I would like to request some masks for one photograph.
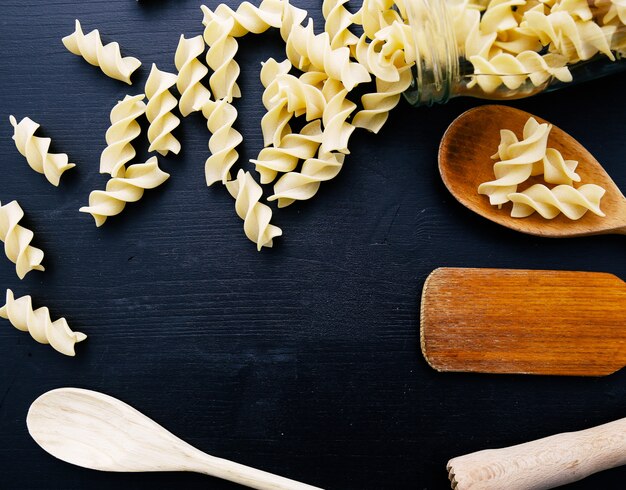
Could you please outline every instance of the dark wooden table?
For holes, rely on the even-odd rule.
[[[179,34],[196,35],[202,32],[199,0],[135,1],[2,0],[0,80],[0,200],[19,200],[28,216],[24,223],[36,232],[36,244],[46,251],[46,273],[32,272],[20,283],[9,260],[0,259],[0,286],[33,296],[36,306],[49,306],[54,317],[66,316],[73,328],[90,335],[75,358],[66,358],[0,320],[0,489],[240,488],[235,485],[192,474],[105,474],[70,466],[47,455],[29,438],[24,421],[29,404],[46,390],[69,385],[99,390],[126,401],[189,442],[210,453],[326,488],[341,489],[448,489],[445,464],[450,457],[485,448],[510,445],[562,431],[578,430],[626,416],[626,371],[601,379],[440,374],[427,367],[418,347],[419,297],[425,276],[437,266],[503,267],[609,271],[626,279],[625,237],[609,236],[557,241],[524,236],[492,224],[460,207],[442,186],[435,163],[439,139],[452,118],[480,102],[467,99],[428,109],[413,109],[403,102],[378,137],[359,130],[351,140],[351,153],[339,178],[323,186],[316,198],[275,213],[275,221],[285,232],[275,248],[258,253],[244,235],[231,198],[221,186],[206,188],[203,171],[209,137],[201,114],[186,118],[177,133],[184,147],[180,156],[160,159],[171,180],[96,230],[91,217],[77,212],[93,189],[103,188],[107,179],[97,171],[111,107],[126,94],[140,93],[152,62],[171,72]],[[624,74],[513,104],[552,121],[578,138],[626,190]],[[283,59],[282,43],[276,33],[242,40],[238,59],[242,68],[239,129],[245,134],[241,162],[254,158],[261,147],[259,63],[271,56]],[[120,41],[124,53],[144,61],[133,88],[111,79],[64,49],[60,38],[72,32],[74,18],[80,18],[86,31],[99,27],[106,41]],[[36,119],[57,150],[67,152],[78,167],[66,175],[58,189],[31,170],[13,146],[8,114]],[[615,469],[572,486],[577,489],[614,488],[626,478],[626,469]],[[321,27],[321,2],[299,2]],[[147,158],[146,144],[140,144],[138,159]]]

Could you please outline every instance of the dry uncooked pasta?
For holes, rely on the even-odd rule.
[[[236,130],[232,126],[236,119],[237,115],[236,109],[224,99],[217,101],[208,101],[203,108],[203,114],[207,120],[207,128],[212,135],[209,140],[209,148],[211,155],[207,160],[205,164],[205,174],[207,185],[209,186],[218,181],[224,184],[230,179],[230,169],[238,159],[238,153],[235,148],[242,142],[243,138],[241,134]]]
[[[186,116],[195,111],[200,111],[209,100],[211,95],[209,91],[201,82],[209,70],[197,59],[204,52],[205,44],[201,35],[188,39],[181,35],[175,55],[175,66],[179,72],[177,80],[177,89],[181,95],[179,103],[179,108],[182,115]]]
[[[73,332],[64,317],[52,322],[47,306],[33,310],[31,296],[24,296],[16,299],[12,291],[7,288],[5,305],[0,308],[0,317],[9,320],[14,327],[21,331],[30,333],[32,338],[42,344],[50,344],[56,351],[68,356],[75,356],[75,344],[86,339],[86,335],[80,332]]]
[[[522,218],[532,215],[536,210],[544,219],[552,219],[561,213],[571,220],[578,220],[589,211],[604,218],[605,214],[600,210],[600,202],[605,192],[603,188],[594,184],[585,184],[576,189],[568,185],[559,185],[551,189],[541,184],[535,184],[524,191],[510,194],[509,198],[513,203],[511,217]]]
[[[323,136],[321,125],[319,120],[315,120],[305,126],[299,133],[287,134],[281,139],[280,146],[276,147],[270,147],[262,149],[257,159],[251,160],[260,176],[261,183],[268,183],[273,181],[279,172],[289,172],[295,169],[299,161],[313,157],[316,153],[319,147],[322,142]]]
[[[146,104],[142,101],[146,98],[144,94],[132,96],[126,95],[124,99],[118,102],[111,112],[110,117],[111,125],[105,135],[107,146],[101,155],[100,162],[100,172],[109,174],[116,177],[124,173],[126,164],[135,157],[136,152],[131,142],[140,135],[141,129],[137,119],[146,112]]]
[[[114,42],[104,45],[101,40],[98,29],[92,31],[85,35],[82,30],[80,23],[77,19],[75,22],[75,31],[70,35],[63,38],[62,41],[66,48],[75,55],[81,56],[89,63],[95,66],[99,66],[106,75],[112,78],[132,84],[130,79],[132,74],[141,64],[139,60],[133,57],[122,57],[118,43]]]
[[[67,154],[61,153],[60,154],[50,153],[49,148],[51,143],[51,139],[34,136],[34,134],[40,126],[28,117],[23,118],[18,124],[14,116],[10,116],[10,122],[14,129],[13,139],[18,150],[26,159],[30,167],[37,172],[44,174],[48,181],[55,186],[59,185],[61,175],[66,171],[74,167],[76,165],[69,162]]]
[[[148,137],[150,144],[149,151],[156,151],[164,156],[171,152],[178,155],[181,148],[180,142],[172,135],[172,131],[180,124],[180,119],[171,112],[177,106],[178,102],[168,89],[177,83],[177,76],[160,70],[153,64],[145,86],[145,93],[148,99],[146,110],[146,115],[150,124],[148,131]]]
[[[542,171],[537,168],[537,164],[542,161],[546,153],[548,137],[552,126],[545,123],[539,124],[534,118],[530,118],[524,126],[523,139],[519,142],[513,132],[508,130],[501,130],[501,137],[502,141],[500,145],[498,155],[501,160],[494,165],[494,172],[496,180],[480,184],[477,193],[487,195],[492,205],[501,205],[509,201],[508,195],[517,191],[517,186],[525,181],[532,175],[538,175]]]
[[[108,217],[116,215],[122,212],[128,202],[137,202],[143,195],[145,189],[153,189],[161,185],[168,179],[170,175],[159,169],[157,157],[152,157],[144,163],[131,165],[127,168],[122,176],[110,179],[107,183],[105,191],[98,190],[92,191],[89,197],[89,206],[81,207],[79,211],[93,215],[97,227],[105,223]]]
[[[19,225],[24,213],[17,201],[13,201],[3,206],[0,204],[0,241],[4,242],[5,255],[16,265],[16,271],[19,278],[23,279],[28,272],[32,270],[44,271],[44,267],[40,264],[44,256],[44,251],[30,245],[34,236],[33,232]]]
[[[566,160],[558,150],[547,147],[551,126],[546,123],[541,124],[532,117],[525,124],[523,132],[523,140],[519,141],[514,132],[507,129],[501,130],[501,140],[496,153],[491,158],[499,160],[493,167],[497,180],[481,184],[478,189],[479,193],[489,196],[491,204],[501,205],[509,201],[513,203],[511,216],[515,218],[525,218],[536,212],[546,219],[552,219],[562,213],[571,220],[581,219],[589,210],[600,217],[605,215],[600,209],[600,202],[606,190],[596,184],[585,184],[577,188],[572,187],[574,182],[580,182],[581,178],[575,171],[578,165],[578,161]],[[531,176],[542,175],[547,183],[559,184],[551,189],[542,184],[535,184],[523,191],[517,191],[517,187]]]
[[[262,195],[262,189],[254,180],[249,172],[245,172],[240,170],[235,180],[227,182],[226,186],[231,195],[235,198],[235,208],[239,217],[244,220],[244,231],[247,237],[252,241],[257,244],[257,250],[261,250],[262,247],[272,247],[274,238],[282,235],[282,230],[278,227],[270,224],[272,213],[271,209],[266,205],[259,202]]]

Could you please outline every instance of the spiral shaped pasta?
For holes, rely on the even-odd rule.
[[[378,133],[388,119],[389,113],[399,102],[401,98],[401,94],[410,86],[412,79],[412,74],[408,67],[400,71],[400,79],[396,82],[386,82],[376,79],[376,92],[363,95],[361,99],[363,109],[354,116],[352,123],[355,127],[363,128],[374,133]]]
[[[329,34],[324,32],[318,35],[314,33],[312,20],[310,18],[307,26],[294,25],[287,41],[287,56],[293,64],[304,71],[310,71],[310,66],[319,71],[325,71],[329,77],[342,82],[348,91],[352,90],[358,84],[370,81],[371,79],[367,69],[358,63],[350,62],[350,51],[348,47],[331,48]]]
[[[580,182],[581,180],[580,176],[575,172],[578,162],[573,160],[565,160],[560,152],[553,148],[547,148],[546,153],[542,161],[543,167],[544,180],[548,183],[555,184],[568,185],[572,186],[573,182]]]
[[[94,30],[85,35],[82,30],[80,23],[77,19],[75,22],[75,31],[70,35],[63,38],[62,41],[66,48],[75,55],[81,56],[89,63],[95,66],[99,66],[106,75],[112,78],[125,82],[130,85],[132,84],[130,79],[132,74],[141,64],[139,60],[133,57],[122,57],[119,44],[115,41],[103,46],[98,29]]]
[[[283,0],[265,0],[257,7],[246,1],[240,4],[236,10],[232,10],[227,4],[219,4],[214,13],[218,16],[224,19],[232,18],[234,21],[233,28],[228,34],[233,37],[241,37],[249,33],[260,34],[266,31],[271,27],[279,28],[281,25],[282,13],[284,8],[284,4]],[[206,6],[201,6],[206,18],[208,9]]]
[[[481,18],[481,30],[486,33],[500,32],[509,30],[518,27],[518,22],[515,16],[515,9],[526,4],[527,0],[497,0],[491,2]]]
[[[291,204],[297,200],[304,200],[312,198],[318,191],[321,183],[336,178],[342,167],[346,155],[339,153],[326,153],[320,152],[317,157],[305,160],[303,164],[300,172],[288,172],[280,177],[274,186],[274,194],[267,199],[271,201],[277,200],[279,209],[285,207]]]
[[[347,154],[349,154],[348,145],[348,141],[355,128],[355,126],[347,122],[347,120],[357,107],[356,104],[347,99],[348,90],[343,89],[336,92],[328,101],[323,116],[324,133],[323,133],[320,152],[329,153],[336,151]],[[329,82],[334,82],[334,80],[329,80]]]
[[[111,112],[110,117],[111,125],[107,131],[105,137],[107,146],[102,153],[100,159],[100,172],[111,174],[114,178],[124,173],[126,164],[135,157],[136,152],[131,142],[141,134],[141,128],[136,119],[146,113],[146,104],[142,101],[146,98],[144,94],[140,94],[133,96],[126,95],[124,99],[118,102]]]
[[[322,12],[325,19],[325,30],[329,35],[331,48],[335,49],[341,47],[348,47],[356,45],[359,38],[348,29],[353,23],[353,15],[343,6],[349,0],[323,0],[322,7]]]
[[[572,76],[567,66],[567,59],[562,56],[554,54],[547,54],[543,56],[533,51],[525,51],[516,56],[506,53],[499,54],[489,59],[478,56],[471,56],[470,61],[474,67],[474,77],[469,86],[478,85],[487,93],[492,93],[497,90],[499,86],[503,84],[508,88],[514,90],[518,88],[529,78],[535,86],[539,86],[546,82],[552,76],[563,82],[572,82]]]
[[[616,30],[616,26],[600,26],[592,20],[577,20],[569,13],[565,11],[555,11],[547,15],[537,10],[525,12],[524,19],[521,25],[536,35],[544,46],[549,46],[551,51],[561,54],[571,62],[583,61],[588,60],[599,52],[604,54],[614,62],[615,58],[610,48],[610,39]]]
[[[98,190],[92,191],[89,197],[89,206],[81,207],[79,211],[91,214],[95,221],[97,227],[102,226],[108,217],[116,215],[122,212],[126,203],[138,201],[144,195],[144,190],[155,188],[162,184],[169,178],[169,174],[165,173],[159,168],[157,158],[152,157],[144,163],[129,166],[122,177],[111,178],[107,183],[105,191]]]
[[[179,71],[176,84],[181,97],[179,101],[179,107],[181,114],[185,117],[193,112],[201,110],[204,105],[211,97],[210,91],[200,82],[209,71],[197,58],[204,52],[205,43],[201,35],[188,39],[181,35],[175,55],[175,65],[178,71]]]
[[[259,202],[262,196],[262,189],[254,180],[250,173],[239,170],[236,180],[229,181],[225,184],[229,192],[235,199],[235,208],[239,217],[244,220],[244,231],[247,237],[252,241],[257,244],[257,250],[261,250],[262,247],[272,247],[274,238],[282,235],[282,230],[277,226],[270,224],[272,213],[271,209],[266,205]]]
[[[32,270],[45,271],[44,267],[40,264],[44,256],[44,251],[30,245],[34,236],[33,232],[19,225],[19,221],[23,218],[24,213],[17,201],[13,201],[3,206],[0,205],[0,241],[4,242],[5,254],[12,262],[16,264],[16,271],[19,278],[23,279],[27,273]]]
[[[148,99],[146,110],[146,115],[150,124],[148,130],[148,138],[150,143],[149,151],[155,151],[165,156],[170,151],[175,154],[179,154],[181,147],[180,142],[172,135],[172,131],[180,124],[180,119],[171,112],[177,105],[177,100],[168,89],[177,83],[177,76],[173,74],[161,71],[153,63],[151,71],[145,85],[145,92]]]
[[[403,2],[395,2],[392,0],[364,0],[362,6],[357,15],[355,15],[356,21],[362,25],[365,35],[370,39],[374,39],[377,32],[392,24],[395,21],[403,22],[402,15],[392,7],[396,4],[400,4]]]
[[[291,68],[291,64],[288,59],[280,63],[271,58],[262,64],[260,75],[261,81],[265,89],[262,98],[264,106],[267,110],[261,121],[261,125],[265,147],[273,144],[278,147],[283,135],[292,132],[288,124],[293,116],[293,112],[287,109],[288,102],[285,96],[280,92],[277,77],[282,74],[288,73]]]
[[[536,184],[522,192],[509,194],[508,198],[514,204],[510,215],[515,218],[522,218],[532,215],[536,210],[544,219],[552,219],[561,213],[571,220],[578,220],[589,211],[604,218],[605,214],[600,210],[600,202],[605,192],[603,188],[594,184],[585,184],[577,189],[568,185],[560,185],[551,189],[541,184]]]
[[[287,110],[297,116],[305,115],[305,119],[308,121],[322,117],[326,104],[324,96],[319,84],[327,79],[327,75],[322,72],[307,72],[302,74],[299,78],[289,74],[278,75],[276,79],[276,88],[277,92],[275,96],[278,99],[283,98],[287,100]]]
[[[221,181],[224,185],[230,177],[230,169],[238,159],[238,153],[235,148],[242,142],[243,138],[241,134],[232,127],[237,117],[237,111],[235,107],[228,103],[224,98],[216,102],[208,101],[203,108],[203,114],[207,120],[207,126],[212,135],[209,141],[209,149],[212,155],[206,160],[205,167],[205,174],[207,185],[209,186],[216,182]]]
[[[205,6],[201,6],[204,13],[203,23],[205,28],[203,37],[209,48],[206,55],[207,65],[214,71],[209,80],[210,86],[216,100],[225,99],[230,103],[234,98],[241,97],[241,92],[237,82],[240,72],[239,64],[234,59],[238,49],[238,41],[229,34],[234,28],[235,22],[232,17],[225,19],[218,16]]]
[[[491,204],[499,206],[509,201],[508,196],[517,191],[517,185],[522,183],[532,175],[537,163],[542,161],[546,153],[548,136],[552,126],[545,123],[541,124],[531,117],[524,126],[522,141],[517,141],[515,135],[509,131],[503,131],[503,140],[506,136],[508,141],[500,146],[498,156],[506,158],[494,164],[494,172],[496,180],[480,184],[477,192],[488,196]]]
[[[18,150],[26,159],[30,167],[37,172],[43,174],[52,185],[57,186],[59,185],[61,175],[69,169],[76,166],[72,163],[68,163],[69,160],[67,154],[62,153],[58,154],[50,153],[49,148],[51,143],[51,139],[34,136],[40,125],[27,117],[23,118],[18,124],[14,116],[9,117],[10,122],[14,129],[13,139]]]
[[[291,133],[284,136],[279,147],[273,147],[263,148],[256,159],[251,160],[260,176],[261,183],[265,184],[273,181],[279,172],[288,172],[295,169],[299,161],[313,157],[316,153],[323,139],[323,134],[320,120],[316,120],[305,125],[299,133]]]
[[[0,308],[0,317],[9,320],[14,327],[21,331],[30,333],[33,339],[42,344],[48,344],[62,354],[69,356],[75,356],[75,344],[86,339],[86,335],[80,332],[72,332],[65,318],[61,318],[53,322],[47,307],[43,307],[33,310],[31,296],[25,296],[15,299],[13,292],[7,288],[6,295],[6,304]]]

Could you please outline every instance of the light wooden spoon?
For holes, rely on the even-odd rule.
[[[77,388],[62,388],[47,392],[32,403],[27,416],[28,430],[37,443],[50,454],[68,463],[95,470],[121,472],[188,471],[210,475],[261,490],[321,490],[318,488],[206,454],[184,442],[138,411],[117,399],[101,393]]]
[[[511,203],[504,204],[501,209],[490,204],[487,196],[478,194],[477,189],[481,183],[494,180],[493,166],[495,161],[490,158],[497,150],[500,140],[500,129],[510,129],[520,137],[525,123],[531,115],[541,123],[546,121],[523,111],[506,106],[496,105],[486,105],[466,111],[449,126],[441,142],[439,152],[439,168],[444,184],[458,201],[471,210],[494,222],[520,232],[547,237],[569,237],[602,234],[626,234],[626,199],[598,161],[576,139],[554,125],[548,140],[548,146],[559,150],[565,159],[579,161],[576,172],[581,176],[581,183],[592,183],[605,187],[606,193],[601,202],[601,208],[607,216],[602,218],[588,211],[580,220],[572,221],[562,214],[551,220],[544,219],[537,212],[526,218],[514,218],[510,217]],[[534,177],[518,188],[524,189],[533,184],[543,182],[541,177]]]

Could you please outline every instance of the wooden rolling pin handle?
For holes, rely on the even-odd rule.
[[[451,459],[447,466],[453,490],[479,490],[538,490],[552,488],[577,481],[597,472],[626,464],[626,418],[578,432],[559,434],[530,442],[506,448],[480,451]]]

